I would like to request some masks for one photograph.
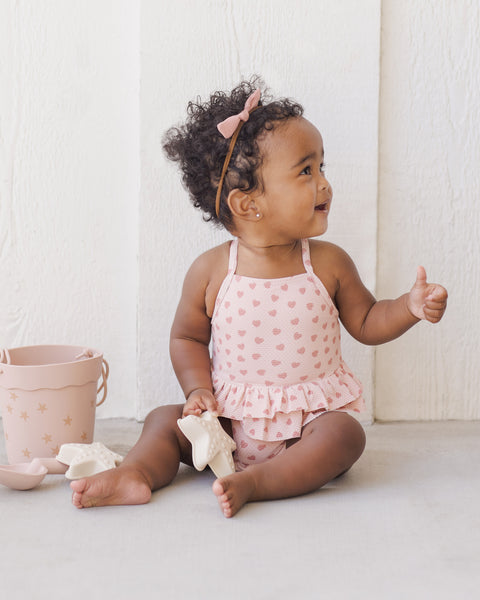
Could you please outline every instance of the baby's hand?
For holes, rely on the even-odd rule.
[[[190,392],[183,409],[182,417],[185,417],[189,415],[195,415],[199,416],[202,412],[207,411],[211,412],[215,416],[217,416],[217,402],[212,392],[207,389],[199,388]]]
[[[444,287],[438,284],[433,284],[427,283],[426,273],[424,267],[419,266],[417,270],[417,277],[414,285],[410,291],[407,300],[407,306],[410,312],[416,317],[436,324],[442,317],[446,309],[448,293]]]

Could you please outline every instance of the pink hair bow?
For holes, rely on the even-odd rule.
[[[222,135],[227,139],[232,137],[238,126],[241,121],[245,122],[248,121],[252,109],[256,108],[260,99],[261,91],[260,89],[256,89],[247,99],[245,103],[244,108],[240,113],[231,116],[218,124],[217,128]]]

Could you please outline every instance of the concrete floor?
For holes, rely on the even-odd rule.
[[[428,423],[376,424],[367,428],[367,449],[357,465],[346,475],[314,494],[296,499],[247,505],[234,519],[224,519],[211,492],[212,473],[182,468],[173,486],[155,493],[149,505],[76,510],[70,503],[70,488],[63,476],[50,475],[34,490],[22,492],[0,487],[0,597],[15,599],[153,599],[157,600],[276,599],[289,598],[343,600],[371,599],[404,600],[460,600],[480,597],[480,571],[478,564],[480,553],[480,422],[444,422]],[[98,421],[95,439],[124,455],[136,440],[142,425],[126,420]],[[0,462],[6,462],[2,436],[0,443]]]

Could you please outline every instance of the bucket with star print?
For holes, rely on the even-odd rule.
[[[0,402],[7,454],[10,464],[28,462],[37,457],[56,457],[61,445],[67,443],[93,443],[96,407],[105,401],[107,390],[108,364],[100,352],[80,346],[42,345],[0,350]],[[101,376],[102,382],[97,388]],[[101,399],[97,398],[102,391]]]

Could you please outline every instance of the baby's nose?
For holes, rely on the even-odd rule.
[[[318,183],[317,184],[319,189],[321,190],[325,190],[330,188],[330,185],[328,181],[322,173],[321,173],[318,179]]]

